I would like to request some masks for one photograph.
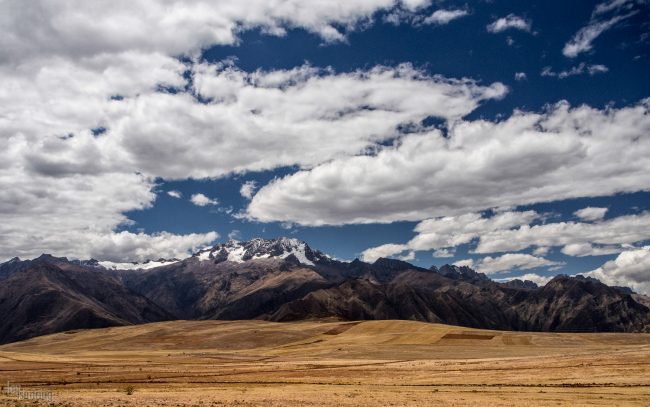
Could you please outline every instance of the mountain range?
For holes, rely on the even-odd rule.
[[[349,262],[336,260],[296,239],[280,238],[271,240],[255,239],[245,242],[231,241],[204,249],[185,259],[161,259],[141,264],[70,260],[45,254],[32,260],[13,259],[0,266],[0,344],[61,331],[127,325],[178,319],[261,319],[273,321],[288,321],[324,318],[346,320],[398,319],[443,323],[478,328],[509,330],[570,332],[650,332],[650,299],[621,287],[610,287],[593,278],[560,275],[541,287],[530,281],[515,280],[505,283],[496,282],[470,268],[447,265],[425,269],[400,260],[381,258],[372,263],[356,260]]]

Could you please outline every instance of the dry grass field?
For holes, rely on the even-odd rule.
[[[136,326],[60,333],[0,347],[0,382],[20,384],[23,389],[49,390],[53,395],[53,402],[19,400],[15,396],[3,394],[0,398],[1,405],[110,406],[391,406],[418,405],[457,406],[559,405],[636,406],[650,405],[650,334],[561,334],[489,331],[407,321],[324,322],[274,323],[259,321],[177,321]]]

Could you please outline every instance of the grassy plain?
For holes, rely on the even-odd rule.
[[[565,334],[492,331],[407,321],[321,322],[274,323],[261,321],[175,321],[136,326],[66,332],[37,338],[0,347],[0,382],[20,384],[23,389],[52,391],[54,401],[20,401],[14,396],[1,394],[0,405],[111,406],[312,406],[527,406],[542,405],[639,406],[650,405],[650,334]]]

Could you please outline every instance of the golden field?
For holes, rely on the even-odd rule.
[[[0,395],[0,405],[111,406],[403,406],[431,405],[446,406],[593,405],[600,406],[650,406],[650,334],[563,334],[490,331],[408,321],[324,322],[275,323],[260,321],[175,321],[135,326],[66,332],[0,346],[0,382],[20,384],[23,389],[52,391],[54,401],[22,401],[12,395]]]

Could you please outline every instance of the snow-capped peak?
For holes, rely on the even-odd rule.
[[[283,237],[269,240],[258,238],[242,242],[234,240],[208,248],[202,250],[194,255],[202,261],[206,260],[227,261],[242,263],[249,260],[269,258],[277,258],[284,259],[292,255],[302,264],[313,265],[320,260],[328,257],[320,252],[314,251],[304,242],[294,238]]]

